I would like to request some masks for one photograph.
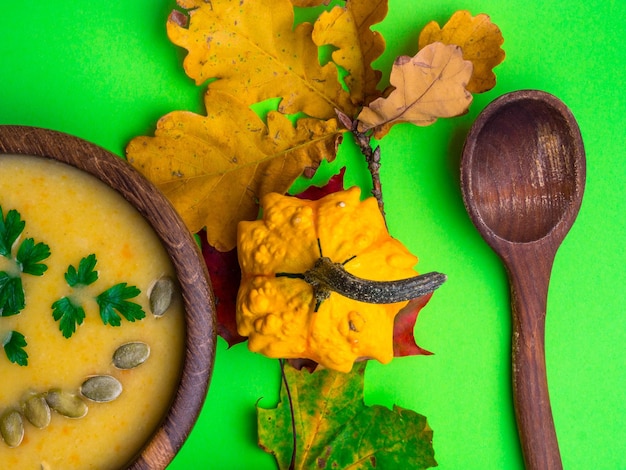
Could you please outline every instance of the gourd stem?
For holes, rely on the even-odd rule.
[[[313,268],[304,273],[303,279],[314,288],[315,298],[318,303],[326,299],[334,292],[351,299],[367,303],[386,304],[407,301],[431,293],[443,284],[447,278],[445,274],[435,272],[395,281],[376,281],[363,279],[353,275],[345,270],[343,264],[333,262],[330,258],[321,256],[316,262]]]

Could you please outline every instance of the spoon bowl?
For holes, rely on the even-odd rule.
[[[523,90],[506,94],[490,103],[473,124],[464,146],[461,167],[461,186],[466,209],[481,235],[504,262],[510,280],[513,327],[512,353],[514,402],[523,455],[527,469],[558,469],[562,467],[549,399],[545,359],[545,322],[548,286],[555,254],[577,216],[582,200],[586,175],[585,153],[582,138],[574,116],[564,103],[554,96],[538,90]]]
[[[468,139],[464,152],[464,189],[471,203],[467,206],[472,219],[478,223],[481,233],[492,231],[494,236],[509,242],[522,243],[537,241],[557,229],[568,231],[579,208],[584,178],[584,156],[581,138],[572,116],[562,103],[550,95],[535,91],[522,91],[508,94],[493,102],[478,118]]]

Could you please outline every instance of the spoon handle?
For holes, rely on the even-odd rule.
[[[516,267],[514,271],[509,270],[513,324],[512,359],[513,366],[512,370],[514,403],[517,422],[526,470],[562,470],[562,465],[552,414],[547,383],[545,356],[545,323],[548,287],[552,261],[541,263],[536,257],[534,266],[527,266],[527,256],[520,256],[515,262],[508,265]]]

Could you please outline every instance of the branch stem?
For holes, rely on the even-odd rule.
[[[357,126],[358,121],[355,121],[352,131],[356,142],[361,152],[365,158],[372,181],[372,195],[376,198],[380,210],[384,217],[385,214],[380,175],[381,159],[380,146],[372,148],[370,135],[358,131]]]
[[[365,159],[372,179],[372,196],[377,200],[379,208],[384,218],[385,215],[382,191],[382,186],[380,176],[381,158],[380,147],[373,148],[371,141],[371,132],[362,132],[358,130],[358,125],[359,121],[357,119],[353,120],[340,110],[335,110],[340,121],[352,134],[356,143]]]

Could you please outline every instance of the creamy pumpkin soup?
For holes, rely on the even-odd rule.
[[[156,234],[140,214],[116,192],[93,177],[68,165],[38,157],[0,156],[0,338],[4,347],[0,352],[0,468],[27,470],[54,469],[107,469],[124,468],[140,450],[156,429],[173,399],[178,384],[184,352],[185,328],[183,306],[176,287],[174,269]]]

